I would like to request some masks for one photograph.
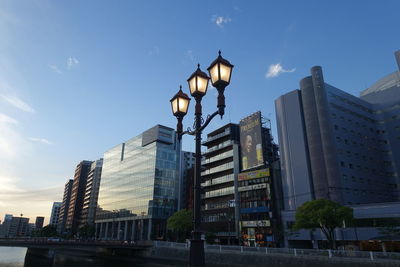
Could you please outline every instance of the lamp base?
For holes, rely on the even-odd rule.
[[[190,247],[189,262],[189,267],[203,267],[205,266],[204,247],[204,241],[200,239],[191,239]]]

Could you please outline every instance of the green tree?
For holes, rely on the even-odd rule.
[[[95,227],[87,224],[80,228],[78,234],[79,232],[79,237],[83,239],[88,239],[94,237],[95,233]]]
[[[191,211],[185,210],[176,211],[173,215],[168,218],[167,223],[167,229],[173,232],[175,237],[175,240],[180,241],[184,241],[185,239],[186,238],[190,236],[190,233],[193,227],[192,220],[193,214]]]
[[[212,232],[206,232],[205,235],[205,239],[206,243],[210,244],[214,244],[215,243],[215,239],[217,238],[216,234]]]
[[[41,229],[37,229],[36,231],[38,236],[45,237],[57,237],[58,235],[56,228],[56,226],[52,225],[49,225],[45,226]]]
[[[311,229],[320,228],[324,234],[329,243],[330,248],[336,248],[336,245],[334,232],[335,228],[343,226],[343,222],[348,223],[352,222],[353,216],[353,212],[352,208],[340,205],[340,204],[329,200],[323,199],[319,199],[306,202],[296,210],[296,220],[293,226],[293,230],[307,229]]]

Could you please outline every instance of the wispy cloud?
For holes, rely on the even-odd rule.
[[[195,58],[192,50],[189,50],[185,52],[185,58],[186,58],[191,61],[194,61]]]
[[[14,119],[4,114],[0,114],[0,161],[2,164],[2,168],[0,168],[0,176],[3,172],[4,175],[4,167],[7,166],[9,167],[12,166],[12,161],[17,158],[23,154],[22,150],[28,148],[25,143],[23,136],[15,129],[18,122]]]
[[[34,142],[40,143],[48,145],[52,145],[54,143],[44,138],[37,138],[31,137],[28,139]]]
[[[76,58],[71,56],[71,58],[70,56],[67,60],[67,68],[70,69],[78,65],[79,64],[79,60]]]
[[[16,177],[0,175],[0,181],[2,186],[0,192],[0,214],[11,213],[14,215],[24,214],[22,216],[33,219],[39,215],[45,215],[46,216],[51,208],[52,202],[61,200],[63,185],[61,185],[40,189],[27,190],[20,187],[16,184],[15,179]],[[18,214],[13,212],[18,211]]]
[[[60,74],[64,73],[57,67],[59,66],[48,64],[50,65],[48,65],[50,69],[59,74]]]
[[[148,53],[149,56],[155,56],[159,54],[160,52],[160,50],[158,46],[154,46]]]
[[[225,17],[221,16],[213,15],[211,19],[211,21],[217,25],[218,27],[223,28],[225,24],[226,24],[232,21],[233,20],[229,17]]]
[[[1,99],[2,97],[4,101],[5,101],[17,108],[23,111],[33,113],[36,111],[33,108],[23,101],[17,97],[16,96],[12,96],[0,95]]]
[[[18,121],[4,114],[0,113],[0,125],[1,123],[12,124],[17,124],[18,122]]]
[[[271,64],[268,69],[267,73],[265,74],[266,78],[273,78],[278,76],[282,73],[290,73],[295,71],[297,69],[295,68],[287,70],[283,68],[283,66],[279,63],[275,64]]]

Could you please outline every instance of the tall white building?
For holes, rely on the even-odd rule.
[[[50,219],[49,224],[52,225],[56,226],[58,222],[60,211],[62,203],[63,202],[53,202],[53,204]]]

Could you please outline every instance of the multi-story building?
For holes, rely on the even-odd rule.
[[[312,67],[311,72],[312,76],[304,78],[300,83],[301,90],[296,90],[282,96],[276,100],[276,110],[282,159],[282,170],[285,198],[285,209],[295,209],[304,202],[316,198],[325,198],[349,205],[395,201],[399,200],[400,138],[400,75],[398,71],[377,82],[374,86],[362,92],[360,98],[348,94],[324,82],[321,67]]]
[[[239,211],[238,202],[237,177],[240,170],[239,153],[239,125],[230,123],[208,134],[206,139],[202,144],[207,147],[207,151],[203,153],[202,168],[201,177],[202,181],[201,185],[204,192],[202,195],[202,227],[204,231],[214,233],[222,244],[239,243]]]
[[[90,169],[93,162],[84,160],[79,163],[76,168],[73,182],[71,191],[71,195],[70,200],[65,228],[70,234],[76,234],[78,230],[80,223],[81,214],[85,192],[87,180]]]
[[[57,225],[59,218],[60,211],[62,203],[63,202],[53,202],[53,204],[50,219],[49,224],[54,226],[58,226]]]
[[[8,216],[4,221],[2,225],[2,231],[0,234],[1,237],[11,238],[12,237],[23,237],[28,235],[29,234],[29,230],[28,226],[29,222],[29,218],[22,217],[22,213],[20,217],[18,217],[7,215],[5,216]]]
[[[195,157],[193,152],[182,151],[180,155],[180,168],[179,166],[180,174],[180,189],[179,187],[180,196],[178,210],[183,209],[192,209],[193,195],[193,182],[194,172],[193,170],[195,162]]]
[[[180,147],[176,141],[175,130],[161,125],[157,125],[137,136],[105,152],[104,157],[96,217],[95,221],[96,227],[96,237],[102,239],[125,240],[145,240],[164,239],[166,232],[166,219],[177,210],[179,195],[179,172],[178,174]]]
[[[273,163],[278,160],[277,146],[273,142],[270,128],[262,126],[261,113],[257,112],[241,121],[239,125],[230,123],[210,133],[203,145],[207,146],[207,151],[203,153],[202,170],[202,187],[204,192],[202,210],[203,231],[214,233],[221,244],[242,244],[250,246],[274,246],[277,240],[275,236],[279,222],[277,202],[272,199],[276,196],[280,198],[280,178],[277,171],[280,167]]]
[[[241,159],[241,172],[238,177],[239,204],[240,210],[240,224],[241,240],[245,246],[278,246],[280,241],[280,219],[281,187],[279,171],[279,164],[276,164],[279,159],[277,145],[273,143],[270,126],[265,125],[268,120],[263,119],[260,112],[256,112],[240,121]]]
[[[294,211],[305,202],[309,200],[323,198],[332,200],[342,204],[352,206],[363,204],[363,211],[371,203],[395,202],[400,200],[400,182],[399,178],[400,158],[400,72],[396,71],[380,80],[360,94],[360,98],[351,95],[328,84],[324,80],[321,67],[312,67],[310,76],[301,80],[300,89],[288,93],[280,97],[275,101],[279,140],[281,151],[281,162],[284,199],[284,221],[289,225],[294,219]],[[396,217],[395,214],[377,214],[381,218],[389,216]],[[396,52],[397,59],[399,63],[399,52]],[[372,207],[371,210],[379,211]]]
[[[60,208],[59,216],[57,224],[57,232],[63,234],[65,234],[65,226],[66,224],[69,207],[71,195],[73,181],[74,180],[70,179],[66,182],[64,189],[63,199],[62,204]]]
[[[43,227],[44,219],[45,218],[41,216],[37,216],[35,222],[35,229],[42,229]]]
[[[92,163],[90,169],[87,180],[82,209],[81,213],[80,226],[81,227],[85,225],[94,225],[95,215],[97,204],[102,169],[103,159],[99,159]]]

